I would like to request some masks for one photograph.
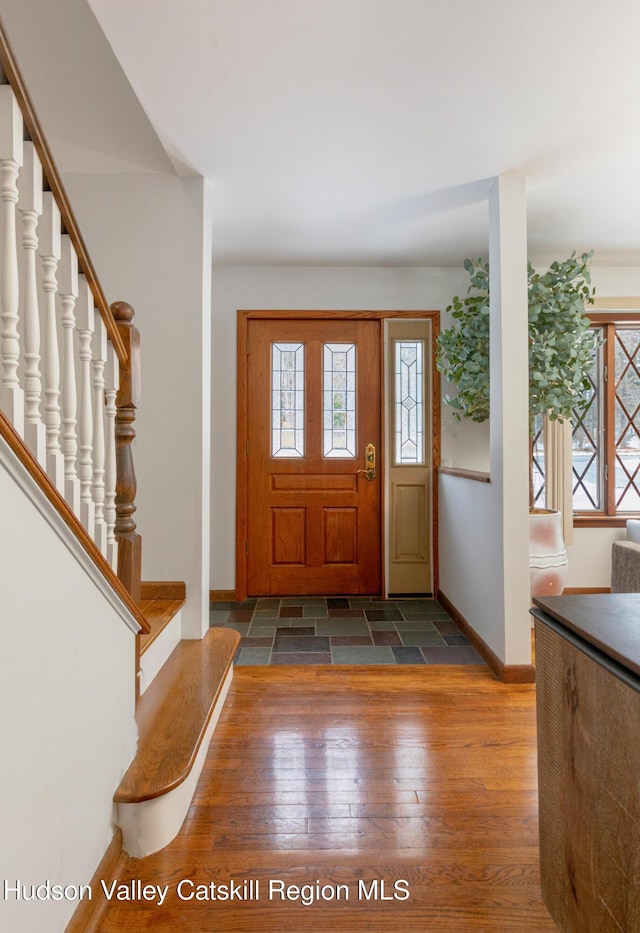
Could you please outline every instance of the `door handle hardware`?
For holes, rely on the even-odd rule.
[[[363,473],[367,481],[372,482],[376,476],[376,450],[374,444],[371,443],[366,445],[365,450],[365,469],[356,470],[356,474]]]

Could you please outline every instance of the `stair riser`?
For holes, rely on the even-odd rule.
[[[141,656],[140,661],[140,695],[144,693],[180,641],[181,637],[181,612],[177,612],[169,623]]]

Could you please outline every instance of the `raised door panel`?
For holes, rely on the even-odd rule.
[[[358,551],[357,542],[357,510],[353,508],[324,508],[323,512],[324,538],[324,564],[357,564]]]
[[[273,508],[271,512],[272,516],[272,534],[271,547],[273,563],[279,565],[304,565],[306,561],[306,508]]]

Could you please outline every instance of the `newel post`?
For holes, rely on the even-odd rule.
[[[117,574],[134,601],[139,604],[141,597],[141,553],[142,539],[136,530],[136,523],[133,517],[136,510],[135,499],[137,486],[131,446],[136,434],[134,426],[141,393],[140,348],[140,334],[133,322],[135,312],[127,302],[117,301],[110,306],[128,355],[129,369],[120,369],[120,384],[116,399],[115,431],[116,453],[115,536],[118,543]]]

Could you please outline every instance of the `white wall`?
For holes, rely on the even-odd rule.
[[[624,539],[626,530],[622,528],[574,528],[574,539],[573,544],[567,547],[569,562],[569,573],[567,583],[567,588],[606,588],[610,587],[611,569],[611,546],[613,541]]]
[[[136,522],[143,539],[143,580],[185,580],[188,602],[183,611],[183,636],[200,637],[208,626],[209,556],[209,435],[210,413],[211,215],[210,192],[202,179],[140,174],[134,175],[65,175],[65,182],[81,229],[109,302],[123,299],[135,308],[142,349],[142,404],[136,424],[134,459],[138,482]]]
[[[112,796],[135,751],[134,636],[45,520],[0,463],[0,513],[3,521],[0,542],[0,708],[3,712],[1,745],[3,766],[0,770],[0,879],[26,883],[87,884],[112,837]],[[0,900],[0,928],[15,933],[56,933],[63,930],[77,904],[73,902],[20,902]]]
[[[596,289],[596,298],[640,296],[640,267],[606,267],[595,264],[591,268],[592,282]],[[596,255],[593,260],[598,260]]]
[[[213,267],[212,452],[211,526],[212,530],[211,589],[233,589],[235,584],[236,340],[236,311],[254,309],[343,310],[444,310],[455,293],[467,288],[465,270],[444,268],[274,267]],[[446,457],[451,458],[446,437],[442,442]]]

